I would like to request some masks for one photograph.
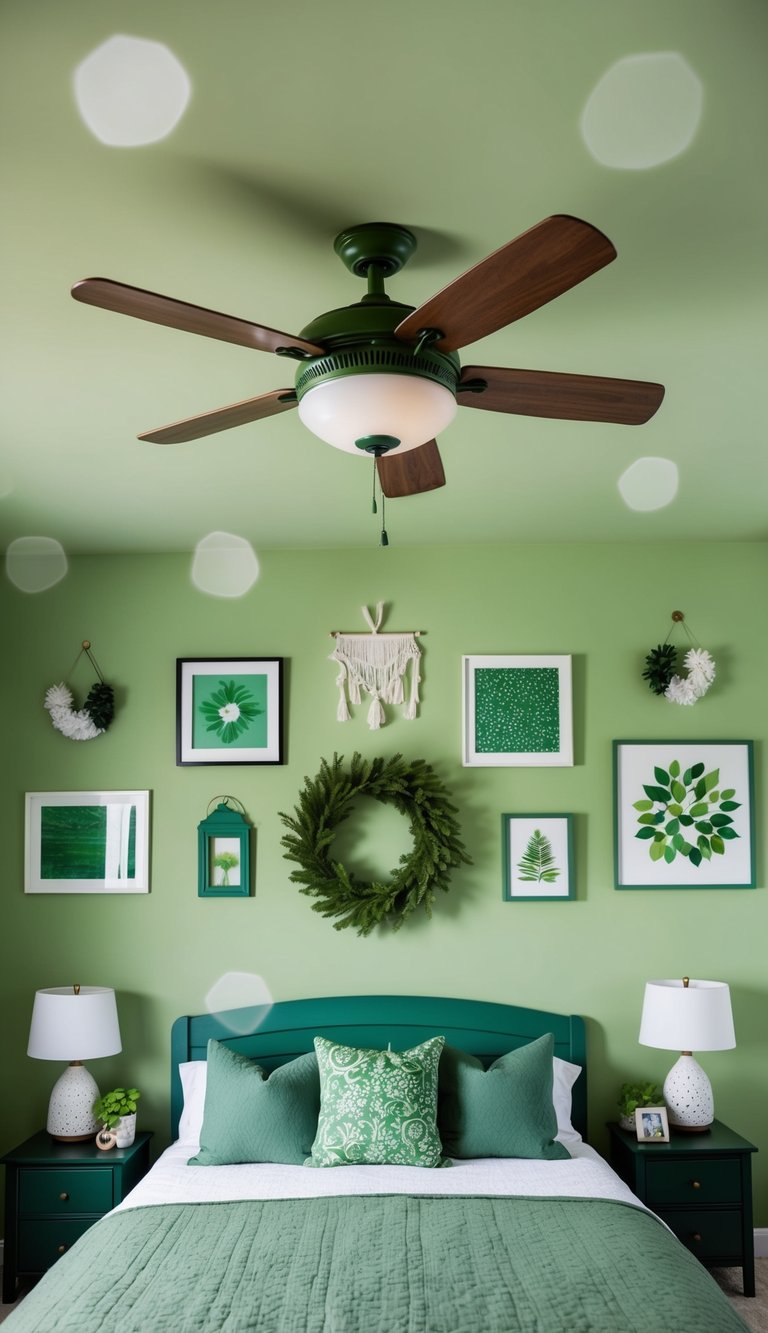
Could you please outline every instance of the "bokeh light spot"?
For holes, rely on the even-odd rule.
[[[635,511],[652,511],[665,507],[675,499],[679,485],[679,473],[677,465],[673,461],[660,457],[643,457],[638,459],[626,469],[618,481],[618,489],[626,505]]]
[[[604,73],[587,100],[581,119],[581,132],[589,151],[603,165],[615,168],[641,170],[661,164],[683,153],[693,140],[701,118],[703,103],[703,85],[684,57],[674,52],[628,55],[619,60]]]
[[[56,539],[42,536],[29,536],[16,539],[9,544],[6,554],[6,572],[9,579],[17,588],[26,593],[38,593],[55,585],[67,575],[68,563],[64,549]]]
[[[222,975],[209,990],[205,998],[206,1010],[217,1017],[233,1033],[245,1034],[254,1030],[265,1020],[274,1003],[267,983],[261,976],[247,972],[231,971]],[[247,1011],[239,1021],[236,1013],[239,1009]]]
[[[110,146],[125,147],[147,144],[165,138],[175,127],[185,110],[191,93],[191,85],[188,75],[175,55],[163,43],[124,35],[115,35],[96,48],[77,66],[74,76],[75,99],[81,116],[89,130],[102,142]]]
[[[199,590],[217,597],[240,597],[247,593],[259,577],[259,563],[251,544],[244,538],[225,532],[212,532],[200,540],[196,547],[191,570],[192,581]]]

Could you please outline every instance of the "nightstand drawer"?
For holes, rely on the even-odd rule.
[[[83,1218],[39,1219],[20,1222],[18,1232],[18,1253],[17,1268],[19,1272],[38,1273],[46,1270],[61,1257],[98,1218]]]
[[[740,1210],[694,1210],[655,1210],[692,1253],[704,1261],[716,1258],[730,1258],[737,1264],[742,1259],[742,1220]]]
[[[19,1211],[21,1216],[48,1214],[104,1213],[112,1207],[113,1178],[111,1168],[70,1168],[46,1169],[20,1168],[19,1173]]]
[[[697,1205],[731,1203],[737,1204],[741,1202],[741,1171],[739,1159],[734,1158],[706,1159],[677,1161],[665,1159],[647,1162],[646,1170],[646,1201],[653,1209],[658,1204],[682,1204],[689,1203]]]

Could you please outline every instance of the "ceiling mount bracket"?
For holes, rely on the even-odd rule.
[[[390,277],[400,271],[412,256],[417,246],[416,236],[409,230],[399,224],[387,223],[367,223],[347,228],[334,239],[334,250],[350,272],[359,277],[366,277],[369,269],[373,264],[379,269],[382,278]]]

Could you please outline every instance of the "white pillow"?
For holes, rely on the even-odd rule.
[[[203,1119],[207,1074],[207,1061],[199,1060],[179,1064],[179,1070],[183,1094],[183,1106],[178,1129],[178,1142],[190,1147],[199,1148]]]
[[[582,1067],[563,1060],[558,1057],[553,1057],[554,1072],[553,1079],[553,1101],[556,1113],[558,1129],[555,1140],[567,1146],[570,1143],[578,1143],[582,1141],[582,1136],[573,1126],[571,1122],[572,1099],[571,1090],[582,1071]]]

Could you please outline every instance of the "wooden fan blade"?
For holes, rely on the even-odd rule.
[[[530,313],[579,283],[616,258],[616,250],[607,237],[592,225],[568,215],[556,215],[546,219],[494,252],[455,280],[405,318],[395,330],[397,338],[413,342],[424,329],[439,329],[443,336],[433,344],[440,351],[453,351],[478,340]]]
[[[494,367],[468,366],[463,369],[458,389],[458,400],[462,405],[489,411],[558,419],[617,423],[631,425],[644,424],[655,414],[664,397],[664,386],[656,383],[612,378]],[[487,388],[481,392],[462,391],[462,383],[486,382]]]
[[[387,498],[395,498],[427,492],[445,485],[445,476],[441,459],[436,442],[432,440],[423,445],[400,454],[385,454],[377,460],[378,475],[382,491]]]
[[[174,444],[196,439],[277,414],[296,407],[296,393],[290,389],[274,390],[274,391],[190,418],[182,420],[140,435],[139,439],[161,444]]]
[[[324,348],[296,336],[158,294],[107,279],[95,277],[79,281],[72,288],[71,294],[76,300],[154,323],[264,351],[274,352],[283,347],[295,348],[312,356],[323,354]]]

